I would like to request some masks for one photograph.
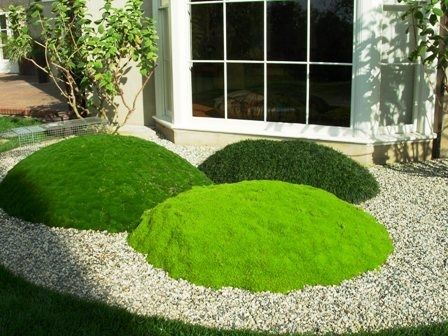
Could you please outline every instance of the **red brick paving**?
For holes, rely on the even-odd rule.
[[[18,115],[31,116],[43,118],[50,120],[58,120],[65,119],[67,115],[67,105],[52,83],[38,83],[36,76],[0,75],[0,115]]]

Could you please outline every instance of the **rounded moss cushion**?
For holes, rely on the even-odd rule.
[[[129,236],[129,244],[140,252],[146,254],[149,263],[168,272],[171,277],[186,279],[195,284],[215,288],[230,286],[255,291],[287,292],[309,285],[332,285],[373,269],[384,263],[393,248],[387,232],[374,218],[363,211],[323,190],[307,186],[275,181],[247,181],[235,184],[227,184],[204,187],[196,187],[164,202],[144,214],[141,224]]]
[[[246,140],[238,143],[232,144],[217,152],[198,167],[216,183],[232,183],[247,180],[278,180],[292,183],[309,185],[326,190],[351,203],[358,203],[374,197],[380,190],[377,182],[367,169],[345,155],[325,146],[299,140],[287,141],[257,140]]]
[[[195,185],[207,185],[212,183],[205,175],[186,161],[175,154],[156,144],[136,138],[110,135],[94,135],[68,139],[42,149],[22,161],[11,170],[0,185],[0,207],[10,214],[29,221],[43,223],[51,226],[103,230],[114,232],[130,230],[138,225],[143,211],[158,204],[167,198],[189,189]]]

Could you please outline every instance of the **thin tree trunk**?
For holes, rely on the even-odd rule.
[[[437,76],[436,95],[435,126],[435,131],[438,137],[434,140],[433,151],[433,158],[448,157],[448,104],[447,97],[448,99],[447,82],[448,70],[445,64],[439,68]],[[447,29],[448,25],[448,17],[446,5],[441,5],[445,13],[441,20],[440,34],[443,38],[448,35]],[[441,47],[444,53],[446,46],[442,44]]]

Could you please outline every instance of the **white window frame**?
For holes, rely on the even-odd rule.
[[[169,42],[171,37],[171,31],[170,27],[171,17],[171,11],[170,0],[155,0],[153,3],[153,13],[156,18],[157,28],[159,36],[159,56],[158,65],[155,74],[155,81],[157,84],[155,88],[156,92],[156,106],[157,116],[163,120],[170,122],[173,120],[173,115],[172,84],[173,80],[172,71],[172,60],[166,62],[167,58],[172,58],[171,46]]]
[[[350,127],[343,127],[243,120],[196,117],[192,116],[192,94],[191,71],[192,66],[190,12],[190,0],[178,0],[170,2],[171,29],[173,118],[168,122],[156,118],[163,126],[176,130],[196,131],[299,138],[308,138],[316,140],[358,143],[392,143],[403,138],[402,134],[391,134],[391,130],[380,128],[374,117],[380,113],[380,96],[379,83],[381,83],[381,59],[379,51],[381,47],[381,25],[383,5],[383,1],[361,0],[354,0],[354,42],[352,68],[352,84],[351,123]],[[427,137],[433,137],[432,122],[435,98],[425,96],[431,85],[431,81],[435,79],[435,71],[428,69],[426,76],[421,76],[421,86],[416,88],[417,110],[414,117],[414,125],[412,129],[408,129],[407,139]],[[199,1],[194,4],[216,3],[224,5],[231,2],[247,2],[253,0],[221,0],[217,1]],[[309,67],[313,62],[297,62],[297,64],[305,64]],[[261,63],[267,65],[266,58]],[[157,96],[158,101],[164,97]],[[410,134],[414,131],[420,134]],[[268,0],[259,0],[266,3]],[[265,105],[265,115],[267,110]]]
[[[7,12],[0,10],[0,16],[4,16],[5,17],[6,25],[6,29],[2,29],[0,26],[0,34],[5,33],[8,37],[11,36],[11,32],[9,28],[8,30],[8,12]],[[4,41],[0,41],[0,61],[9,61],[9,59],[5,58],[3,50],[6,45],[2,42]]]

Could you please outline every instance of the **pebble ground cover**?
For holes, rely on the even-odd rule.
[[[392,244],[385,228],[369,215],[323,190],[307,186],[275,181],[246,181],[240,183],[198,187],[167,200],[145,214],[142,222],[129,237],[130,244],[137,250],[145,254],[150,264],[165,270],[175,279],[186,279],[196,284],[214,288],[231,287],[257,291],[286,292],[302,288],[306,285],[323,285],[338,284],[342,281],[378,267],[385,262],[392,249]]]
[[[51,228],[27,223],[0,213],[0,262],[15,273],[33,282],[91,300],[99,300],[147,315],[156,315],[217,328],[234,328],[294,332],[335,332],[342,333],[367,328],[371,330],[392,329],[383,332],[363,333],[359,335],[447,335],[446,321],[448,308],[446,287],[443,283],[448,271],[443,262],[446,251],[446,232],[448,220],[446,205],[432,201],[446,194],[447,163],[436,163],[425,171],[418,166],[409,166],[410,171],[398,171],[382,168],[373,169],[382,186],[382,195],[362,206],[385,223],[396,245],[396,250],[381,271],[367,274],[338,286],[306,288],[286,296],[266,293],[257,295],[238,290],[212,291],[168,278],[162,271],[153,268],[126,246],[126,234],[111,235],[104,233]],[[249,332],[223,331],[198,328],[177,322],[161,322],[156,319],[111,311],[108,307],[75,300],[26,284],[4,271],[0,278],[2,293],[0,322],[0,334],[40,334],[30,330],[34,322],[43,335],[77,334],[81,333],[98,335],[115,334],[123,330],[130,335],[150,334],[159,335],[253,335]],[[210,150],[186,149],[154,139],[177,151],[193,162],[198,162]],[[0,176],[22,157],[19,152],[13,152],[0,159]],[[395,329],[397,326],[440,323],[432,326]]]
[[[0,330],[0,335],[8,336],[12,335],[31,336],[77,336],[81,335],[102,336],[115,336],[119,335],[134,336],[177,336],[181,335],[190,336],[273,336],[275,333],[263,333],[247,331],[213,329],[155,317],[147,317],[133,314],[122,308],[112,307],[100,302],[89,300],[82,300],[71,295],[58,293],[25,281],[0,266]],[[373,333],[361,332],[355,336],[414,336],[418,335],[445,336],[448,330],[448,323],[441,323],[430,326],[421,326],[409,328],[400,328]]]

